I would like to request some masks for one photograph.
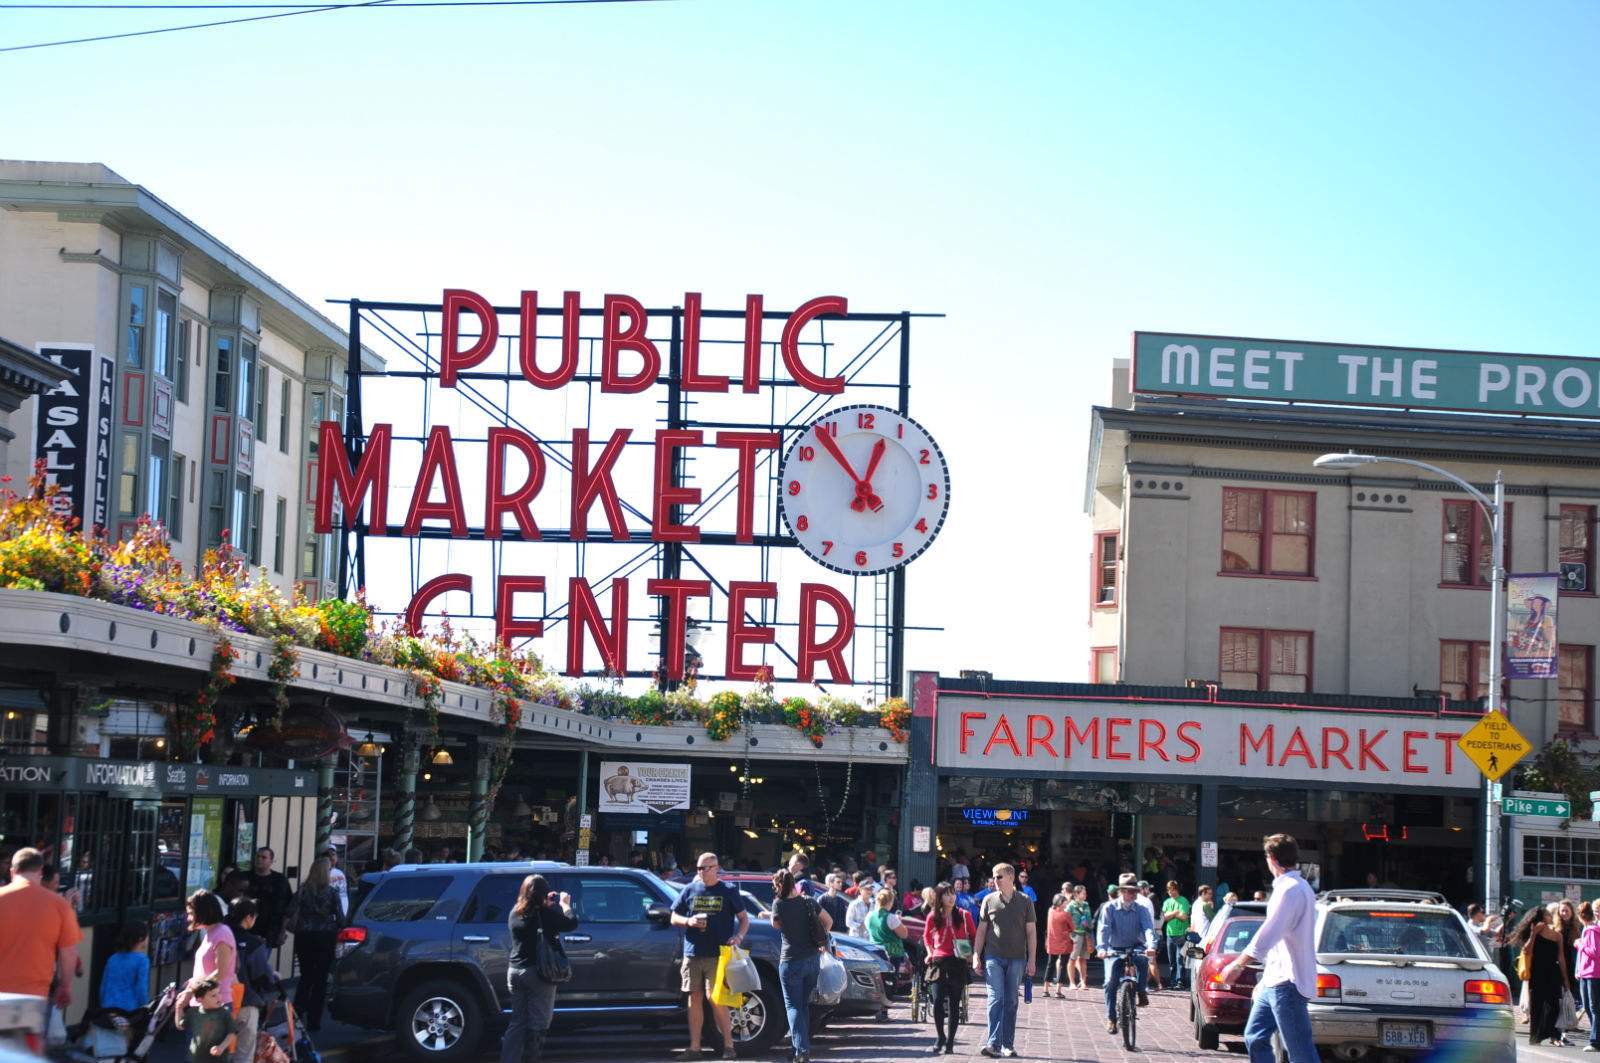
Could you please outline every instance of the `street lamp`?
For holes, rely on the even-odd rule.
[[[1434,465],[1414,459],[1347,452],[1324,454],[1313,462],[1315,467],[1325,469],[1347,469],[1381,463],[1405,465],[1425,470],[1459,486],[1480,505],[1490,523],[1492,535],[1492,566],[1490,576],[1490,638],[1488,708],[1490,712],[1503,712],[1502,667],[1505,638],[1504,584],[1505,580],[1504,530],[1505,496],[1503,472],[1496,470],[1492,499],[1460,477]],[[1484,872],[1485,910],[1492,912],[1499,908],[1499,813],[1494,800],[1494,781],[1485,777],[1485,837]]]

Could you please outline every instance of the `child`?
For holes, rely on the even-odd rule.
[[[219,1057],[232,1051],[235,1038],[235,1025],[228,1008],[221,999],[218,980],[212,978],[195,978],[190,981],[176,1001],[175,1022],[180,1029],[188,1022],[193,1024],[189,1045],[190,1063],[212,1063],[212,1057]],[[198,1001],[200,1007],[191,1013],[189,1007],[191,1001]]]
[[[121,1030],[132,1025],[142,1027],[148,1018],[150,963],[146,952],[149,936],[147,925],[142,922],[128,922],[119,936],[119,949],[107,961],[101,977],[99,1003],[110,1023]]]
[[[1060,892],[1052,900],[1048,918],[1046,940],[1047,965],[1045,973],[1044,994],[1047,998],[1052,995],[1052,986],[1056,997],[1064,997],[1064,987],[1070,982],[1069,961],[1073,945],[1072,938],[1076,928],[1068,908],[1069,900],[1065,892]]]

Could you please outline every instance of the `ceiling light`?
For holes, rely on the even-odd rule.
[[[453,758],[446,748],[440,747],[433,755],[431,759],[431,763],[436,766],[453,766]]]
[[[432,781],[432,773],[428,771],[424,771],[422,774],[422,779],[425,781]]]
[[[380,753],[379,749],[373,740],[371,732],[369,731],[364,741],[355,748],[355,754],[360,757],[377,757]]]
[[[442,813],[435,803],[431,794],[420,811],[420,818],[430,822],[437,821],[442,818]]]

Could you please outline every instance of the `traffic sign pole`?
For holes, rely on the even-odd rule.
[[[1493,566],[1491,574],[1491,634],[1489,652],[1489,683],[1488,704],[1491,714],[1502,710],[1502,665],[1505,642],[1504,582],[1506,577],[1504,543],[1505,493],[1503,471],[1496,471],[1492,509],[1492,532]],[[1484,883],[1485,911],[1496,914],[1500,907],[1499,815],[1493,800],[1493,779],[1486,777],[1484,797],[1485,828]]]

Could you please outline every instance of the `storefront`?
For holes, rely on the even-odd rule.
[[[1482,826],[1479,774],[1454,744],[1475,720],[1469,715],[1426,710],[1412,700],[1296,698],[1304,704],[1222,703],[1206,691],[984,681],[922,676],[912,705],[928,732],[928,769],[919,771],[914,746],[911,789],[922,788],[931,800],[907,802],[914,826],[926,817],[935,828],[927,853],[912,852],[908,866],[946,874],[957,856],[974,868],[1005,858],[1036,866],[1042,879],[1061,880],[1082,864],[1099,883],[1130,869],[1155,882],[1174,878],[1188,891],[1201,882],[1222,883],[1245,896],[1269,882],[1260,854],[1261,837],[1281,830],[1298,838],[1307,876],[1321,886],[1361,884],[1370,873],[1382,884],[1440,889],[1463,900],[1482,892],[1473,879]]]

